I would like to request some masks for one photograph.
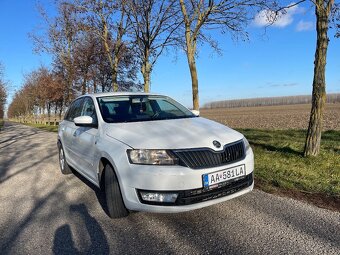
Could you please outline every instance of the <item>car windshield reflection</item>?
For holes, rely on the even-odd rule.
[[[97,98],[101,113],[104,121],[108,123],[131,122],[162,120],[189,118],[197,117],[190,110],[170,98],[161,96],[151,96],[144,95],[140,96],[109,96]]]

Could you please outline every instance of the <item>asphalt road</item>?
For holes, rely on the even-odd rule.
[[[0,254],[319,254],[340,254],[340,213],[334,212],[291,199],[279,197],[256,190],[249,194],[227,202],[199,210],[177,214],[169,214],[133,213],[127,218],[115,220],[108,218],[98,201],[100,197],[94,188],[73,175],[63,176],[59,170],[56,143],[56,134],[47,132],[16,124],[6,123],[4,128],[0,133]]]

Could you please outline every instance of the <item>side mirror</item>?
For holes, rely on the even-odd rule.
[[[198,110],[191,110],[191,111],[195,116],[199,116],[200,115],[200,111]]]
[[[96,127],[97,125],[93,123],[93,118],[89,116],[81,116],[74,118],[74,122],[76,126],[87,127]]]

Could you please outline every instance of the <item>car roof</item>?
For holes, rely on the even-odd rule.
[[[102,93],[97,93],[87,94],[83,96],[90,96],[95,98],[109,96],[128,96],[149,95],[154,95],[161,96],[163,95],[153,93],[137,92],[106,92]]]

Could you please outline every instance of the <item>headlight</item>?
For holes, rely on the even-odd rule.
[[[129,156],[130,163],[136,164],[151,165],[174,165],[178,163],[178,159],[169,152],[165,150],[155,150],[141,149],[138,149],[134,150],[127,150],[128,158]]]
[[[245,148],[245,151],[248,151],[250,149],[250,145],[247,139],[244,137],[243,140]]]

